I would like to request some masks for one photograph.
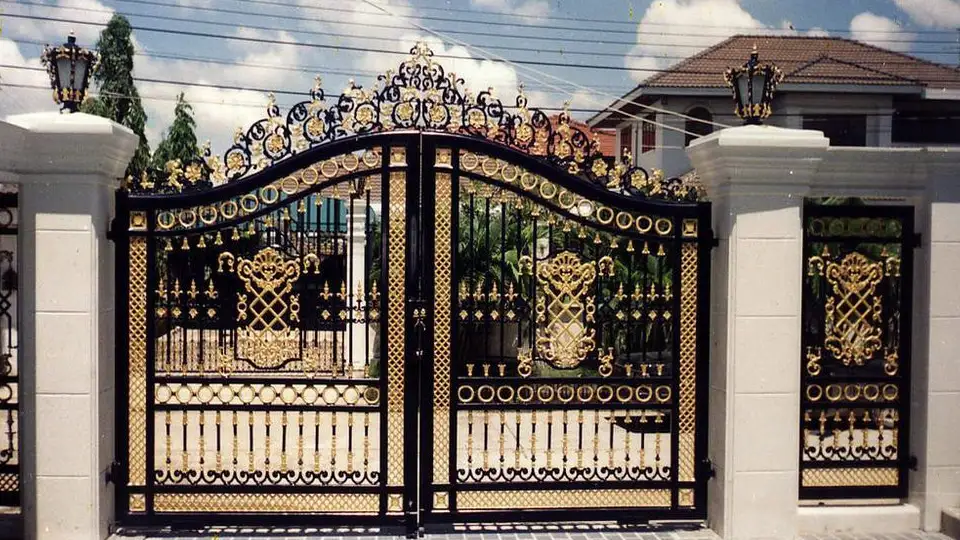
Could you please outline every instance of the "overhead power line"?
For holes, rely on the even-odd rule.
[[[529,35],[512,35],[501,32],[482,32],[452,29],[443,31],[453,34],[489,37],[494,37],[500,40],[506,38],[565,43],[578,43],[594,45],[630,45],[665,46],[690,49],[703,49],[703,45],[689,44],[672,44],[655,41],[629,40],[611,40],[603,39]],[[116,0],[121,2],[211,12],[302,21],[316,23],[316,18],[263,13],[204,6],[183,6],[150,0]],[[340,33],[323,31],[244,24],[249,28],[270,31],[282,31],[342,38],[379,40],[384,41],[398,41],[394,38]],[[196,24],[207,24],[236,28],[235,24],[212,21],[200,21],[190,18],[157,15],[115,12],[126,16],[143,17]],[[28,5],[45,8],[100,13],[116,13],[111,10],[50,5],[28,0],[20,0],[13,5]],[[403,30],[408,28],[402,26],[364,22],[336,20],[327,20],[328,23],[367,28],[382,28]],[[898,43],[903,42],[954,45],[954,40],[886,40],[878,39],[872,41]],[[567,53],[564,49],[549,51],[532,47],[513,47],[497,45],[499,50],[522,50],[533,52]],[[649,32],[642,35],[659,36],[689,36],[690,32],[678,33]],[[914,51],[914,54],[929,54],[933,55],[954,54],[954,51]],[[779,50],[806,50],[806,46],[799,44],[795,48],[782,43]],[[719,39],[727,38],[730,34],[705,34],[697,32],[699,36],[715,37]],[[591,53],[571,51],[570,54],[595,54]],[[597,33],[609,33],[602,29],[593,29]],[[766,30],[772,36],[776,35],[776,31]],[[338,48],[348,49],[347,45]],[[311,8],[315,9],[333,9],[331,8]]]

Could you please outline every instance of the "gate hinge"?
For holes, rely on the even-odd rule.
[[[698,476],[702,477],[703,479],[708,480],[716,477],[716,471],[712,462],[710,459],[705,459],[700,462],[700,468]]]
[[[918,459],[916,455],[910,455],[907,460],[907,466],[909,470],[914,471],[918,471]]]
[[[105,476],[105,480],[106,484],[118,484],[121,479],[120,477],[121,473],[121,464],[117,461],[113,461],[110,465],[107,471]]]

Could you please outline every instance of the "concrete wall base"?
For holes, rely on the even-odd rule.
[[[960,508],[945,508],[941,514],[941,532],[946,535],[956,540],[960,540]]]
[[[800,534],[821,534],[856,533],[860,534],[908,532],[920,530],[920,511],[918,507],[910,504],[897,504],[878,506],[815,506],[798,508],[798,527]]]

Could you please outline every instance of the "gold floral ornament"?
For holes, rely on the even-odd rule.
[[[573,368],[580,364],[595,347],[595,330],[588,326],[594,322],[595,301],[590,291],[596,276],[596,265],[591,262],[582,263],[577,255],[568,251],[564,251],[538,265],[537,271],[537,284],[541,291],[537,296],[536,312],[537,316],[536,345],[538,355],[558,368]]]
[[[327,105],[319,76],[310,93],[310,99],[294,105],[282,114],[274,97],[269,95],[266,117],[245,129],[238,129],[232,145],[222,155],[222,159],[211,158],[208,152],[196,160],[200,168],[191,167],[192,161],[181,163],[182,173],[175,178],[179,186],[170,184],[164,171],[152,172],[148,183],[129,183],[134,191],[164,193],[208,188],[223,181],[232,181],[268,168],[283,160],[322,144],[362,134],[408,129],[467,135],[515,148],[549,163],[562,171],[629,196],[691,202],[698,200],[700,192],[688,189],[677,179],[662,180],[658,183],[635,181],[639,178],[655,177],[628,159],[616,164],[601,153],[598,141],[574,125],[568,108],[552,119],[541,110],[529,107],[523,87],[519,87],[514,108],[507,107],[495,96],[492,87],[475,94],[468,90],[464,80],[446,71],[426,44],[418,43],[410,50],[411,56],[394,70],[390,70],[379,76],[373,86],[366,88],[351,80],[335,102]]]
[[[824,347],[846,366],[853,365],[861,366],[882,348],[882,302],[875,289],[884,277],[883,264],[871,260],[862,254],[854,252],[845,256],[840,263],[826,262],[825,275],[833,293],[826,303],[825,338]]]

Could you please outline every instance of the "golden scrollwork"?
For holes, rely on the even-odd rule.
[[[595,329],[588,327],[594,321],[595,301],[590,290],[596,276],[596,266],[590,262],[582,263],[577,255],[566,250],[540,264],[537,270],[537,282],[543,293],[538,296],[536,309],[537,315],[536,345],[538,355],[558,368],[572,368],[580,364],[595,347]]]
[[[269,247],[259,250],[252,260],[241,258],[237,261],[235,271],[243,284],[245,293],[237,293],[237,322],[247,324],[237,329],[236,354],[231,350],[221,352],[219,356],[220,370],[224,372],[232,372],[235,359],[245,359],[263,368],[276,368],[289,359],[300,357],[298,330],[293,324],[299,321],[299,296],[290,292],[301,274],[300,262],[292,260],[286,260],[279,251]],[[228,269],[232,269],[233,258],[221,256],[221,263],[228,260]]]
[[[883,278],[884,270],[882,263],[872,261],[862,254],[855,252],[845,256],[840,263],[827,262],[825,275],[833,294],[826,302],[825,339],[823,346],[845,365],[853,364],[861,366],[875,354],[882,346],[881,338],[882,308],[881,299],[875,294],[876,288]]]

